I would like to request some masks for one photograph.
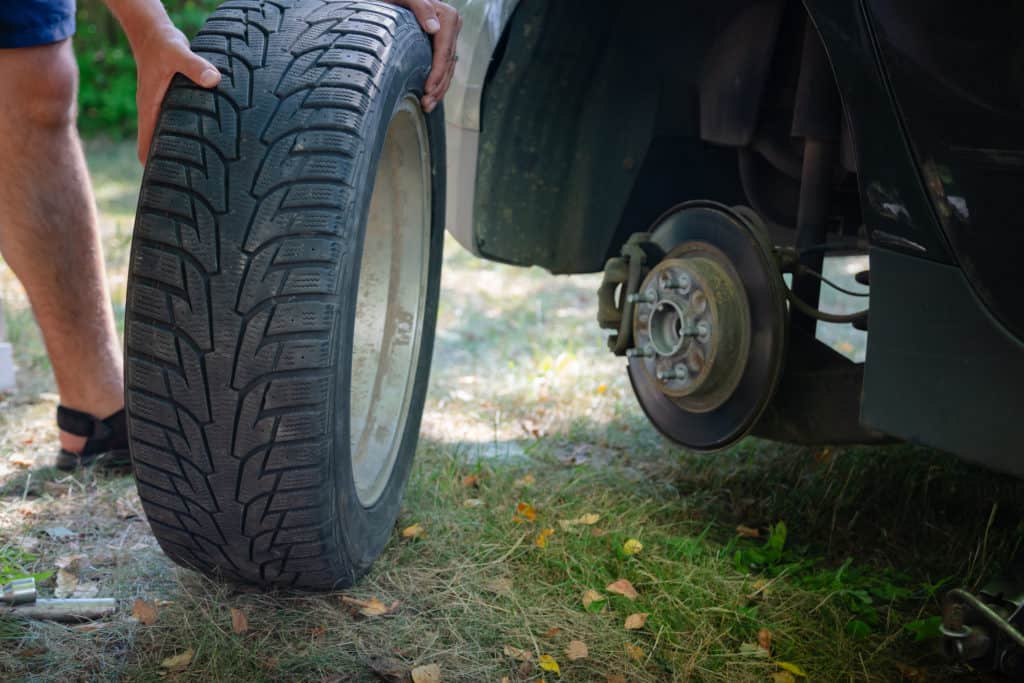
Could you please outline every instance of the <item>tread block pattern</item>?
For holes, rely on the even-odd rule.
[[[327,412],[337,365],[333,330],[340,308],[336,282],[352,257],[346,212],[352,209],[359,162],[365,148],[363,124],[396,34],[418,30],[411,13],[378,3],[317,0],[229,0],[214,13],[193,42],[193,48],[219,68],[224,78],[216,90],[206,91],[177,76],[164,102],[143,184],[131,258],[126,334],[129,425],[138,489],[153,530],[165,551],[176,561],[226,578],[261,584],[324,586],[347,573],[335,541],[328,463],[334,415]]]

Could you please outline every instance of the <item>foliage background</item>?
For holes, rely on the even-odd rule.
[[[74,44],[81,74],[79,101],[79,126],[85,136],[133,137],[135,133],[136,119],[135,93],[136,87],[135,65],[127,39],[117,22],[101,0],[78,0],[77,27]],[[210,13],[223,0],[167,0],[163,3],[174,23],[190,37],[194,35]]]

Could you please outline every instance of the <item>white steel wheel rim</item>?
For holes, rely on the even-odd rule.
[[[368,508],[378,501],[391,477],[408,421],[420,351],[429,270],[431,206],[430,152],[425,120],[416,98],[407,95],[400,103],[389,124],[376,173],[365,232],[358,285],[351,369],[349,425],[353,479],[360,503]]]

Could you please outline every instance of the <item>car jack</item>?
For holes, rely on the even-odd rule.
[[[976,668],[1000,672],[1009,676],[1014,680],[1021,680],[1024,674],[1024,591],[1020,585],[1014,586],[1006,582],[993,582],[975,595],[963,589],[954,589],[947,594],[944,603],[941,629],[947,654],[958,661]]]

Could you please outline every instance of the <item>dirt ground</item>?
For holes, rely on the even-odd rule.
[[[594,319],[597,276],[561,277],[479,261],[448,241],[433,372],[417,461],[394,540],[369,576],[351,591],[323,595],[263,593],[211,581],[169,563],[149,531],[130,477],[59,473],[50,466],[56,446],[53,385],[42,344],[20,287],[0,262],[0,294],[20,370],[18,391],[0,398],[0,577],[38,573],[44,595],[111,596],[121,601],[117,616],[77,627],[0,618],[0,680],[403,681],[436,665],[445,681],[711,681],[976,680],[980,674],[951,666],[939,654],[935,619],[943,592],[956,585],[976,586],[1007,569],[1021,544],[1024,486],[931,451],[903,446],[858,449],[798,448],[749,439],[726,453],[702,457],[666,444],[640,413],[627,382],[622,361],[608,354]],[[139,173],[131,145],[91,145],[89,157],[100,205],[115,308],[123,319],[124,278]],[[856,356],[864,342],[828,331],[829,344]]]

